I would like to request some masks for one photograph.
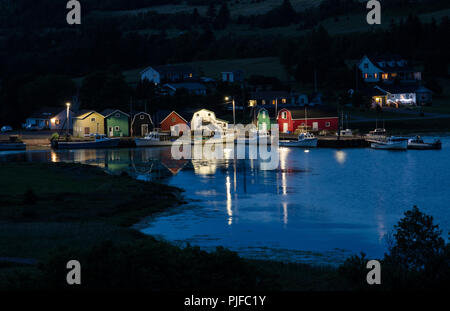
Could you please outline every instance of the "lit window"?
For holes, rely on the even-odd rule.
[[[387,80],[388,79],[388,75],[389,74],[385,73],[383,74],[382,75],[382,79]]]
[[[365,79],[368,79],[368,74],[366,72],[364,75]]]
[[[272,104],[275,105],[276,104],[276,100],[272,100]]]
[[[285,105],[287,101],[284,97],[282,100],[283,105],[284,103]]]
[[[256,100],[249,100],[249,106],[252,107],[256,106],[257,102]]]
[[[376,72],[374,75],[375,80],[376,79],[378,78],[378,74]]]
[[[282,113],[282,119],[287,119],[287,112],[285,111],[283,112]]]

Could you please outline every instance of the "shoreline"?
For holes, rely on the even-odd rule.
[[[260,290],[332,290],[339,281],[337,267],[317,266],[299,263],[284,263],[280,261],[245,258],[219,246],[215,251],[204,251],[194,246],[179,247],[173,244],[142,233],[133,227],[141,220],[184,204],[182,189],[155,183],[138,181],[126,175],[114,176],[108,175],[99,168],[80,164],[55,163],[0,162],[0,168],[4,174],[0,178],[0,249],[9,251],[0,253],[0,289],[68,289],[67,284],[61,283],[65,278],[66,269],[56,271],[54,265],[64,267],[67,258],[78,258],[95,277],[85,289],[119,289],[128,288],[153,289],[145,285],[148,278],[158,280],[162,277],[173,275],[173,280],[157,284],[159,290],[236,288]],[[118,284],[96,274],[109,269],[115,270],[111,264],[128,267],[138,274],[132,276],[133,283]],[[129,278],[129,271],[119,268],[120,280]],[[208,277],[214,273],[224,283],[219,285]],[[236,271],[229,271],[230,259],[236,267]],[[152,198],[156,203],[149,205],[147,201]],[[159,267],[157,272],[151,269],[155,264]],[[46,183],[35,183],[43,178]],[[175,286],[180,278],[185,281]],[[92,268],[102,264],[107,267]],[[186,272],[186,263],[191,267]],[[102,254],[95,255],[100,249]],[[317,281],[311,283],[311,277]],[[129,198],[122,198],[127,193]],[[141,261],[145,256],[148,260]],[[24,279],[23,274],[29,275]]]

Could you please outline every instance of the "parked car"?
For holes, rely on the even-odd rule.
[[[11,126],[6,125],[2,127],[0,131],[3,133],[7,132],[11,132],[13,130]]]

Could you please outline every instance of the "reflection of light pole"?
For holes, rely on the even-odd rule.
[[[235,100],[233,96],[233,98],[227,97],[229,96],[225,97],[226,102],[227,101],[226,103],[228,103],[232,102],[233,108],[233,125],[235,125]],[[231,99],[231,102],[230,100]]]
[[[67,125],[66,130],[66,136],[69,136],[69,120],[70,122],[69,117],[69,109],[71,105],[70,101],[69,103],[68,101],[66,104],[67,109],[65,110],[67,110],[66,121]]]

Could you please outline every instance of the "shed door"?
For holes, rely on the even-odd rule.
[[[265,132],[267,131],[267,124],[268,123],[264,122],[262,124],[262,131]]]
[[[318,122],[313,122],[313,128],[314,130],[318,130]]]
[[[288,123],[283,123],[283,132],[286,133],[288,132]]]
[[[148,134],[148,124],[142,124],[141,127],[141,136],[144,136]]]
[[[84,129],[84,133],[85,135],[89,135],[90,133],[90,128],[89,127],[85,127]]]

